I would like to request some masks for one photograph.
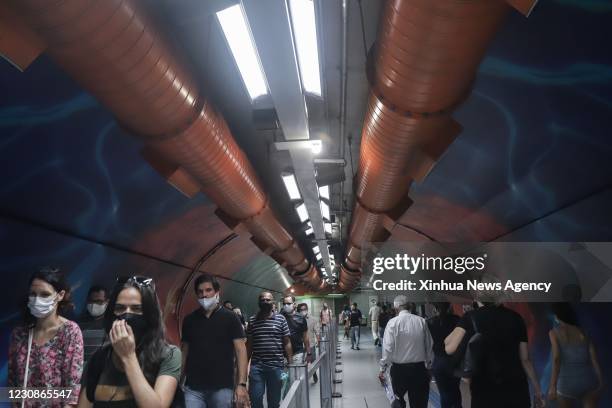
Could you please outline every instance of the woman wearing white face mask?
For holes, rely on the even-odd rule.
[[[70,290],[59,270],[54,268],[43,268],[32,276],[29,282],[29,293],[24,315],[24,324],[14,329],[11,335],[9,352],[8,383],[9,387],[46,388],[53,387],[71,389],[69,398],[51,400],[40,402],[26,401],[24,406],[40,406],[59,407],[77,405],[83,364],[83,342],[81,332],[77,324],[61,316],[72,306],[69,300]]]

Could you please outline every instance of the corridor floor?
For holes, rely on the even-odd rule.
[[[378,379],[379,361],[381,354],[380,348],[374,346],[370,329],[363,326],[361,333],[360,350],[351,350],[350,340],[342,339],[344,333],[340,333],[339,340],[340,344],[342,365],[337,367],[344,371],[335,376],[343,380],[342,384],[337,384],[334,390],[342,394],[342,398],[334,398],[333,408],[389,408],[390,404]],[[439,395],[435,387],[435,383],[431,383],[429,408],[440,408]],[[311,386],[311,407],[318,406],[318,400],[315,406],[312,401],[319,399],[318,387]],[[462,384],[462,393],[465,397],[468,394],[466,384]],[[464,406],[469,406],[469,401],[464,401]]]

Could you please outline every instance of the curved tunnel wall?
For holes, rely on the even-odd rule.
[[[450,117],[453,111],[468,95],[479,63],[483,56],[487,46],[509,9],[504,1],[464,1],[392,0],[386,2],[376,42],[370,55],[368,74],[371,88],[362,131],[359,167],[356,177],[356,201],[351,222],[344,263],[341,268],[339,288],[348,292],[358,285],[361,276],[360,269],[363,248],[370,242],[385,241],[389,236],[387,218],[391,224],[408,208],[407,196],[411,182],[423,180],[446,148],[461,131],[461,126]]]
[[[268,253],[273,253],[291,273],[311,287],[317,287],[320,282],[318,274],[314,274],[300,249],[269,208],[266,195],[250,163],[233,138],[225,120],[202,95],[195,81],[147,16],[132,1],[112,0],[100,2],[86,0],[55,3],[33,1],[14,2],[14,6],[24,14],[36,32],[47,41],[47,53],[72,77],[110,109],[123,127],[144,140],[149,148],[163,161],[162,166],[174,168],[174,174],[180,174],[182,183],[194,194],[200,189],[218,205],[236,224],[242,223],[260,247]]]

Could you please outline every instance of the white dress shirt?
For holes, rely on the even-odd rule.
[[[385,329],[383,340],[382,358],[380,361],[381,369],[384,370],[392,363],[402,364],[411,363],[425,362],[426,367],[430,368],[433,357],[433,341],[426,322],[422,317],[412,314],[405,310],[401,310],[399,315],[389,320]]]
[[[369,315],[370,321],[378,321],[381,309],[380,307],[375,305],[376,306],[372,306],[369,311]]]

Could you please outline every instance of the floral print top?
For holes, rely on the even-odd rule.
[[[83,342],[81,330],[75,322],[67,320],[58,330],[55,336],[42,345],[38,345],[33,340],[31,349],[28,382],[26,386],[45,388],[52,387],[71,388],[72,392],[68,400],[32,401],[26,401],[26,407],[61,407],[67,404],[77,404],[80,390],[80,384],[83,367]],[[28,339],[29,331],[26,327],[22,326],[14,329],[11,334],[10,342],[8,368],[8,387],[22,387],[24,378],[28,347]]]

